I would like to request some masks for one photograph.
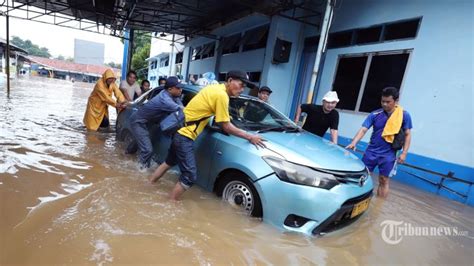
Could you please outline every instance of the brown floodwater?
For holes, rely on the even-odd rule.
[[[414,189],[392,181],[391,194],[387,200],[373,199],[369,209],[359,220],[347,227],[319,238],[284,232],[257,219],[252,219],[229,207],[213,194],[205,191],[196,186],[189,190],[180,202],[170,202],[166,197],[178,177],[172,172],[154,186],[146,183],[146,175],[136,171],[136,158],[125,154],[115,138],[114,129],[107,132],[87,133],[82,123],[84,110],[93,85],[41,78],[25,78],[13,81],[10,98],[6,97],[6,89],[1,88],[0,96],[0,264],[249,264],[303,265],[318,264],[364,264],[378,265],[383,264],[472,265],[474,246],[474,208]],[[454,228],[460,235],[403,235],[398,244],[391,244],[382,237],[387,232],[382,225],[384,221],[401,221],[412,227]],[[115,111],[110,108],[112,127],[115,122]]]

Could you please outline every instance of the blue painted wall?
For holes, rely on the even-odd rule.
[[[220,64],[217,72],[226,72],[237,69],[249,72],[255,72],[262,71],[263,67],[263,62],[265,53],[265,49],[258,49],[249,51],[225,55],[221,56]],[[200,37],[184,42],[185,48],[183,62],[183,73],[186,78],[190,74],[202,74],[209,71],[215,72],[216,64],[217,56],[199,60],[190,60],[192,53],[191,47],[196,47],[210,42],[214,39]],[[264,15],[255,13],[232,22],[224,26],[214,30],[212,34],[221,37],[229,36],[253,28],[270,23],[270,18]],[[216,50],[219,45],[219,41],[214,40],[216,43]]]
[[[267,53],[264,59],[264,66],[262,74],[262,79],[261,83],[270,87],[273,91],[270,100],[273,106],[282,112],[288,115],[291,107],[291,101],[294,91],[299,62],[303,45],[303,29],[301,23],[277,16],[274,16],[271,23],[269,35],[269,40],[266,49]],[[285,63],[275,64],[272,63],[274,45],[277,38],[292,42],[291,52],[290,53],[289,62]]]
[[[210,71],[214,72],[215,69],[216,57],[215,55],[214,57],[196,60],[191,60],[189,63],[189,74],[202,74],[206,72]],[[218,44],[215,40],[207,38],[196,38],[186,43],[186,46],[193,47],[198,47],[204,44],[206,44],[212,42],[216,42],[216,49]],[[191,59],[190,56],[189,59]]]

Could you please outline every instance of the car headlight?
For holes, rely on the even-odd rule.
[[[273,169],[280,180],[287,182],[304,185],[327,189],[331,189],[339,183],[335,176],[332,174],[318,171],[306,166],[296,164],[276,157],[269,156],[262,157],[269,166]]]

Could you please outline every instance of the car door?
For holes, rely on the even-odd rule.
[[[209,126],[213,119],[211,118],[208,125],[198,137],[195,142],[195,151],[197,166],[197,174],[198,178],[196,182],[200,186],[205,188],[208,190],[212,190],[212,186],[209,185],[210,180],[214,180],[215,176],[211,176],[212,171],[211,167],[213,164],[213,162],[216,158],[216,154],[215,150],[217,141],[216,136],[217,132],[213,131]]]

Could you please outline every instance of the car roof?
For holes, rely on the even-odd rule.
[[[191,84],[183,84],[183,90],[191,91],[197,93],[205,87],[206,86],[199,86]],[[260,100],[256,97],[242,94],[237,97],[230,97],[233,98],[238,98],[251,100],[258,101]],[[160,90],[160,91],[165,87],[161,86],[160,86],[153,88],[149,91],[145,93],[147,94],[151,94],[151,92],[155,90]],[[138,102],[138,100],[142,97],[138,97],[134,102]]]

